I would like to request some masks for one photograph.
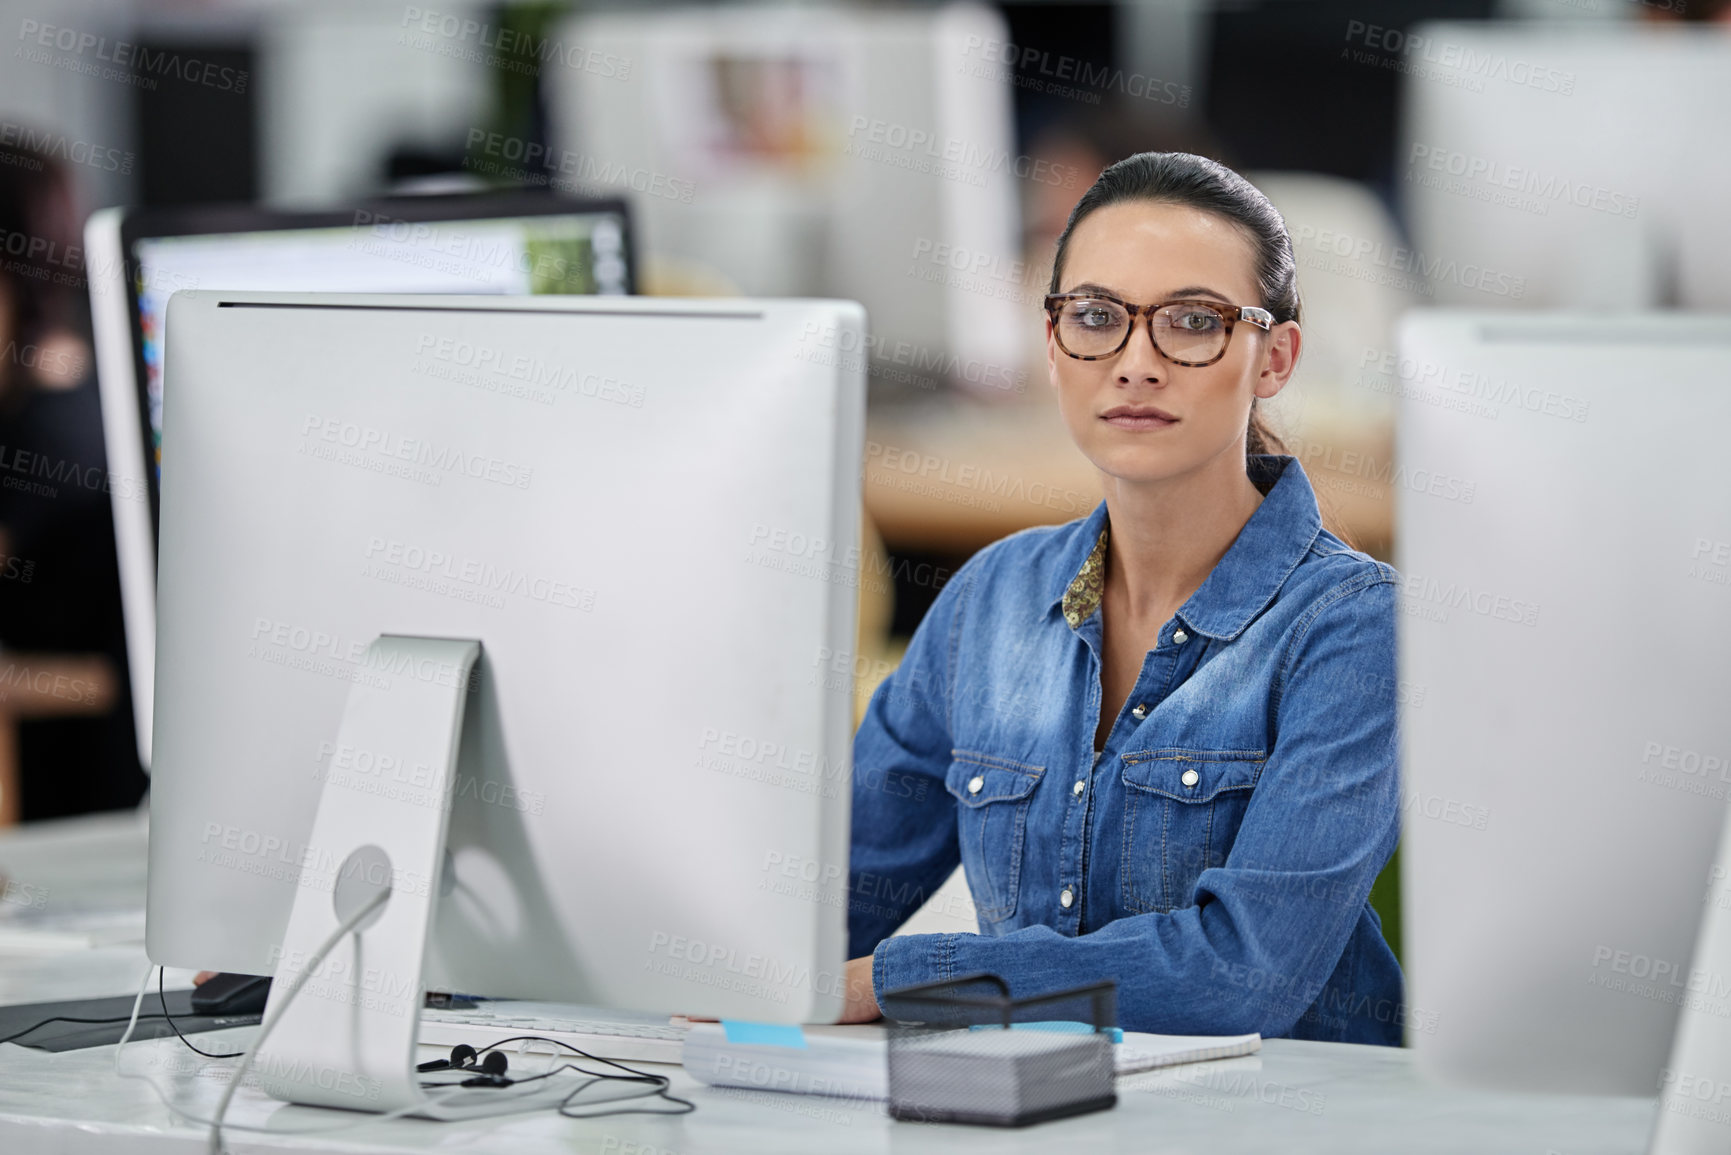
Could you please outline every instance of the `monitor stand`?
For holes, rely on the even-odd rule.
[[[481,650],[479,641],[384,635],[370,645],[362,668],[378,679],[352,683],[311,832],[266,1011],[266,1023],[326,938],[384,888],[391,892],[384,904],[338,942],[283,1011],[253,1065],[265,1093],[287,1102],[381,1112],[402,1110],[435,1118],[466,1118],[543,1108],[570,1092],[555,1078],[521,1087],[485,1087],[428,1094],[422,1080],[457,1082],[451,1073],[423,1076],[416,1069],[425,958],[446,860],[446,842],[465,707]],[[389,793],[375,789],[380,781],[408,784]],[[351,775],[337,771],[343,764],[375,771]]]
[[[1731,886],[1731,811],[1728,807],[1703,899],[1703,912],[1689,973],[1671,980],[1672,994],[1683,1001],[1668,1061],[1661,1072],[1658,1109],[1647,1155],[1720,1155],[1731,1150]]]

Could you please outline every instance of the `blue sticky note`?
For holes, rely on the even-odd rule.
[[[1021,1030],[1036,1030],[1063,1033],[1083,1034],[1094,1033],[1095,1029],[1091,1024],[1075,1021],[1051,1020],[1013,1023],[1010,1028]],[[1108,1034],[1114,1044],[1123,1042],[1123,1032],[1119,1027],[1105,1028],[1104,1033]],[[1002,1029],[992,1025],[973,1025],[972,1030]]]
[[[721,1020],[728,1043],[769,1045],[803,1049],[807,1046],[803,1031],[799,1025],[773,1024],[733,1020]]]

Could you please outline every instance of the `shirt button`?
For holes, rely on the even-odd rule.
[[[1061,891],[1059,898],[1060,906],[1067,909],[1072,906],[1074,899],[1072,891],[1068,886]]]
[[[1199,775],[1193,768],[1185,771],[1181,776],[1181,780],[1184,786],[1189,787],[1193,787],[1199,782]]]
[[[1172,636],[1172,641],[1176,644],[1182,644],[1188,640],[1188,634],[1182,629],[1177,629]]]
[[[975,776],[967,783],[967,789],[970,794],[978,794],[982,789],[984,784],[984,780],[982,776]]]
[[[1139,720],[1144,719],[1148,712],[1148,708],[1146,704],[1138,704],[1131,711],[1133,717]]]
[[[1081,780],[1077,780],[1073,786],[1073,795],[1079,797],[1084,794],[1086,787],[1085,781]]]

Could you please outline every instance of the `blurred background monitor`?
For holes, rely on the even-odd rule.
[[[98,212],[85,227],[91,302],[139,754],[149,766],[155,634],[154,613],[166,303],[178,289],[519,294],[626,294],[634,291],[628,211],[622,201],[578,201],[531,193],[401,198],[323,212],[290,212],[237,206]]]
[[[1551,313],[1539,317],[1436,309],[1409,314],[1402,327],[1401,355],[1428,367],[1421,391],[1405,396],[1399,415],[1398,460],[1427,484],[1401,490],[1398,566],[1403,577],[1400,664],[1405,783],[1403,869],[1409,1040],[1426,1070],[1448,1079],[1501,1088],[1653,1095],[1682,1006],[1721,1024],[1731,1015],[1731,957],[1703,963],[1692,956],[1716,845],[1731,792],[1731,595],[1731,503],[1726,500],[1721,432],[1731,417],[1723,364],[1731,353],[1731,317],[1680,313]]]
[[[646,246],[688,277],[707,275],[715,288],[754,295],[821,294],[860,299],[871,317],[869,349],[836,351],[865,361],[875,393],[903,393],[949,385],[1001,397],[1017,379],[1027,324],[1036,327],[1045,274],[1022,260],[1019,188],[1041,182],[1081,192],[1095,174],[1018,153],[1007,70],[995,61],[1011,38],[1002,14],[979,4],[893,10],[743,6],[584,15],[558,28],[555,39],[631,70],[624,84],[615,67],[560,68],[545,76],[551,127],[547,167],[566,179],[590,179],[608,167],[631,173]]]
[[[1479,273],[1436,277],[1435,304],[1513,304],[1530,308],[1731,308],[1731,219],[1723,210],[1724,191],[1731,186],[1731,126],[1706,110],[1731,108],[1731,33],[1723,27],[1422,23],[1389,54],[1410,66],[1404,139],[1394,175],[1407,209],[1417,262]],[[1485,275],[1521,290],[1508,301],[1487,300]]]

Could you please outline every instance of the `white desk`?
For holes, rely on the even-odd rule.
[[[698,1103],[695,1114],[665,1120],[634,1115],[575,1122],[544,1113],[457,1124],[402,1120],[373,1123],[323,1139],[293,1137],[286,1132],[336,1121],[338,1113],[282,1105],[245,1090],[237,1096],[230,1122],[280,1126],[281,1136],[228,1133],[232,1151],[426,1151],[641,1155],[780,1152],[830,1155],[995,1152],[1183,1152],[1338,1155],[1351,1152],[1521,1153],[1525,1155],[1635,1155],[1644,1150],[1654,1099],[1510,1095],[1432,1087],[1415,1074],[1408,1051],[1272,1039],[1258,1056],[1120,1079],[1118,1107],[1110,1111],[1018,1130],[908,1124],[889,1120],[875,1104],[763,1092],[730,1092],[704,1087],[672,1068],[675,1090]],[[144,1083],[114,1078],[111,1047],[53,1055],[0,1044],[0,1152],[202,1153],[205,1130],[179,1123]],[[143,827],[128,817],[74,820],[0,837],[0,871],[48,892],[50,904],[143,901]],[[133,993],[146,965],[141,946],[72,952],[51,959],[0,957],[0,1003]],[[222,1091],[221,1072],[234,1064],[203,1061],[170,1038],[128,1045],[127,1069],[148,1069],[186,1105],[206,1115]],[[248,1030],[200,1035],[201,1045],[245,1040]],[[170,972],[170,985],[188,986],[186,972]]]

